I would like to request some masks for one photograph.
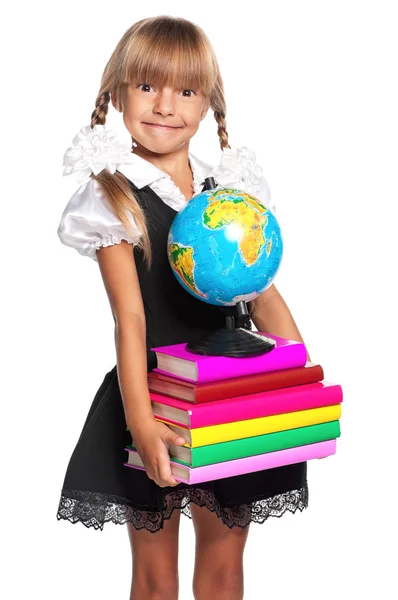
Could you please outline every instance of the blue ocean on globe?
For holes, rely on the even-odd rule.
[[[256,198],[245,192],[239,190],[226,188],[215,188],[201,193],[189,200],[174,219],[169,232],[167,251],[170,265],[177,280],[192,295],[207,303],[220,306],[232,306],[241,301],[249,302],[270,286],[280,266],[283,253],[283,243],[280,227],[274,213]]]

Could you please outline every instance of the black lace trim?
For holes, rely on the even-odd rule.
[[[179,509],[185,516],[192,519],[189,503],[192,502],[201,507],[206,506],[210,511],[214,512],[228,528],[237,527],[245,528],[252,522],[263,523],[270,517],[280,517],[288,511],[294,513],[298,510],[302,511],[308,507],[308,484],[306,483],[302,488],[275,495],[270,498],[254,497],[244,504],[232,504],[227,507],[222,507],[217,500],[212,492],[198,488],[186,488],[168,493],[164,498],[163,508],[156,510],[148,506],[133,507],[128,499],[117,496],[78,490],[62,490],[57,516],[58,520],[67,520],[73,523],[82,522],[87,528],[92,527],[102,530],[105,522],[112,522],[118,524],[132,523],[137,530],[144,529],[153,533],[163,528],[165,520],[170,519],[174,510]]]

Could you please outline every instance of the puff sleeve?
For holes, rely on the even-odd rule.
[[[137,244],[142,234],[131,213],[126,212],[136,235],[132,238],[112,209],[98,182],[91,178],[89,181],[80,186],[70,199],[63,212],[57,231],[58,236],[62,244],[76,249],[81,255],[89,257],[98,262],[96,252],[99,248],[119,244],[123,239],[134,245]]]

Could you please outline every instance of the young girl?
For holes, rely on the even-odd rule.
[[[185,19],[163,16],[141,20],[126,31],[106,65],[90,126],[82,129],[65,156],[65,174],[77,171],[81,184],[64,209],[58,231],[60,241],[97,261],[114,318],[117,364],[106,374],[96,394],[66,471],[57,517],[102,530],[105,522],[127,524],[133,557],[132,600],[178,598],[177,550],[180,512],[192,518],[196,537],[196,556],[193,586],[195,599],[225,598],[236,600],[243,597],[243,552],[251,522],[263,523],[269,517],[304,509],[308,504],[306,462],[193,485],[178,483],[171,474],[168,444],[184,445],[184,440],[153,417],[146,373],[157,366],[153,347],[197,340],[203,333],[225,325],[225,310],[202,302],[186,292],[176,280],[169,266],[166,251],[167,233],[176,214],[192,197],[202,191],[205,177],[213,175],[218,185],[244,189],[269,204],[269,191],[260,167],[253,163],[254,154],[244,147],[233,153],[228,142],[223,84],[215,54],[203,30]],[[248,306],[256,329],[303,342],[288,307],[273,284]],[[214,112],[222,154],[221,165],[215,168],[190,153],[189,144],[210,107]],[[123,114],[123,121],[132,139],[132,148],[125,149],[104,126],[110,103]],[[125,467],[126,447],[132,435],[147,472]]]

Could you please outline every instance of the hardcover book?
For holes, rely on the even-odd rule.
[[[238,377],[205,383],[194,383],[166,375],[159,372],[152,371],[148,372],[148,386],[150,391],[183,400],[195,404],[201,404],[227,398],[251,394],[317,382],[325,379],[322,365],[307,361],[304,366],[272,371],[250,375],[243,377]]]
[[[317,458],[319,459],[335,454],[336,450],[336,441],[335,439],[262,454],[200,467],[192,468],[174,461],[170,461],[171,471],[176,480],[188,484],[196,484],[208,481],[244,474],[306,461]],[[127,447],[128,455],[128,459],[124,466],[145,471],[142,461],[137,451]]]
[[[303,343],[272,335],[261,332],[256,332],[276,341],[276,346],[270,351],[256,356],[235,358],[234,357],[199,355],[186,350],[186,343],[152,348],[156,355],[158,365],[154,371],[188,381],[203,383],[273,371],[304,366],[307,361],[307,352]]]

